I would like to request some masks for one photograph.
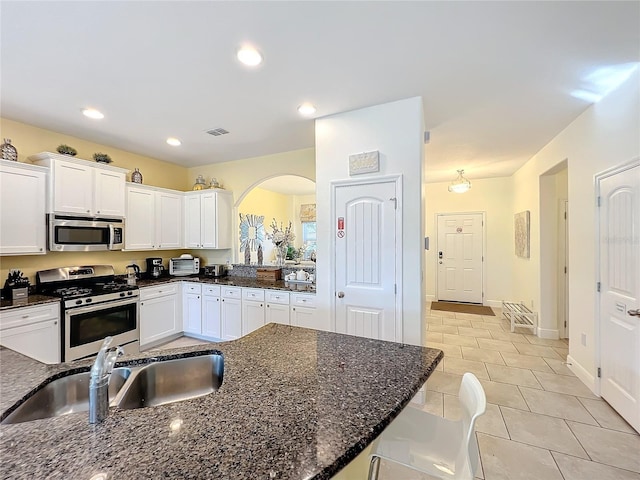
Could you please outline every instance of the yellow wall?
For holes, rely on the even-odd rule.
[[[289,221],[294,222],[292,207],[292,199],[290,195],[286,195],[258,188],[255,188],[247,194],[238,207],[238,213],[260,215],[264,216],[264,225],[266,233],[272,233],[272,229],[269,226],[275,217],[278,224],[282,223],[284,228],[288,225]],[[273,245],[271,241],[267,240],[263,243],[264,262],[268,263],[274,258]],[[239,234],[236,240],[238,255],[238,262],[244,263],[244,252],[239,252]],[[257,252],[251,252],[251,262],[257,262]]]
[[[0,138],[10,138],[13,145],[17,148],[20,162],[32,163],[28,160],[29,156],[45,151],[56,152],[57,145],[66,144],[73,147],[78,151],[77,158],[92,160],[94,153],[100,152],[109,154],[113,161],[111,165],[132,170],[138,167],[143,175],[143,184],[184,191],[190,190],[194,182],[189,177],[187,168],[178,165],[125,151],[104,145],[98,144],[60,133],[43,129],[4,118],[0,118]]]

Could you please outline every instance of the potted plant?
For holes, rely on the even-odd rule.
[[[107,164],[112,162],[112,160],[108,154],[102,153],[95,153],[94,152],[93,157],[96,162],[103,163]]]
[[[74,148],[65,144],[60,144],[56,149],[58,153],[71,156],[75,156],[77,154],[77,150]]]

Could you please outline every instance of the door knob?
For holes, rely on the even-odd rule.
[[[337,293],[338,298],[344,298],[345,295],[344,292],[341,291]]]
[[[628,313],[631,316],[635,316],[640,317],[640,309],[635,309],[637,310],[628,310],[627,314]]]

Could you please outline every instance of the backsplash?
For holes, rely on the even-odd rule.
[[[233,264],[233,268],[228,271],[228,276],[238,276],[243,277],[256,278],[257,274],[256,272],[258,268],[266,268],[272,269],[279,268],[273,265],[259,265]],[[282,274],[283,278],[290,273],[295,272],[301,269],[311,274],[315,274],[315,265],[301,264],[286,264],[282,269]]]

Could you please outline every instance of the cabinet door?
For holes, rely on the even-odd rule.
[[[286,305],[268,303],[266,306],[265,319],[265,323],[278,323],[288,325],[290,324],[289,311],[290,309],[288,304]]]
[[[148,344],[161,340],[182,331],[181,325],[178,321],[179,317],[178,300],[177,295],[171,295],[142,301],[140,305],[140,346],[143,347]]]
[[[155,246],[155,203],[155,192],[146,189],[129,186],[127,188],[127,206],[125,228],[125,249],[130,250],[142,250],[153,249]]]
[[[0,216],[2,223],[0,230],[0,255],[37,254],[44,254],[46,246],[46,212],[45,208],[46,176],[44,172],[33,171],[22,168],[4,167],[0,171]]]
[[[51,319],[45,321],[7,329],[0,332],[0,345],[11,349],[44,363],[52,364],[60,362],[60,327],[58,319]]]
[[[156,192],[156,214],[155,218],[156,226],[156,235],[157,247],[165,249],[174,248],[180,248],[182,244],[182,196],[166,192]]]
[[[233,248],[232,222],[233,198],[231,193],[216,192],[216,227],[217,229],[216,248],[221,249]]]
[[[53,198],[54,203],[53,208],[54,212],[59,213],[73,213],[81,215],[93,214],[92,210],[94,183],[94,168],[87,166],[58,160],[53,163],[53,187],[54,191]]]
[[[222,340],[231,340],[236,339],[242,336],[242,312],[241,299],[221,298],[221,310]]]
[[[200,195],[196,194],[192,194],[185,197],[185,239],[184,246],[187,248],[201,248],[201,214]]]
[[[201,248],[218,248],[217,243],[217,230],[216,226],[217,222],[216,215],[216,194],[213,193],[200,194],[201,202],[201,228],[200,232],[201,238]]]
[[[243,301],[242,304],[242,335],[246,335],[259,328],[265,324],[265,308],[263,302]]]
[[[183,296],[183,328],[186,333],[202,334],[201,315],[201,299],[199,294],[187,293]]]
[[[106,216],[125,217],[125,188],[126,178],[123,173],[95,168],[94,173],[95,184],[94,191],[94,208],[93,212],[97,215]]]
[[[291,315],[290,317],[291,325],[295,326],[318,329],[318,326],[316,320],[316,309],[304,307],[292,306],[291,309]]]
[[[204,295],[202,298],[202,335],[213,338],[220,339],[222,338],[221,327],[221,298],[218,296],[214,296]]]

